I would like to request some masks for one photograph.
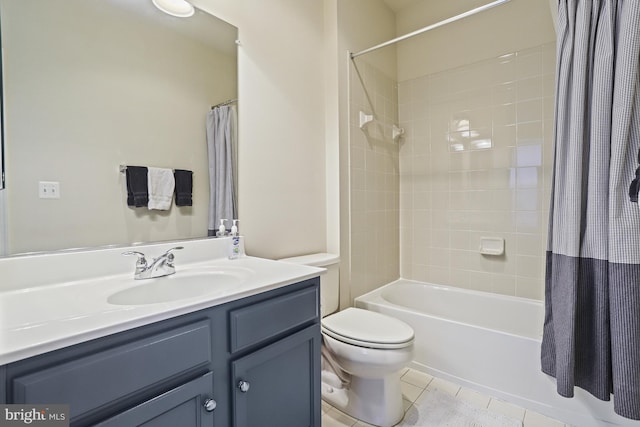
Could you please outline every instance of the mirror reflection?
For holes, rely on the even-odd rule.
[[[212,106],[237,98],[236,28],[200,10],[188,18],[172,17],[156,9],[150,0],[0,0],[0,11],[3,58],[5,188],[6,216],[6,254],[202,237],[207,235],[209,200],[209,174],[207,160],[206,120]],[[172,206],[167,212],[127,206],[125,175],[120,170],[120,165],[133,165],[193,171],[193,206]],[[57,183],[58,198],[41,198],[42,183]]]

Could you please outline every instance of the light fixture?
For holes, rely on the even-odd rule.
[[[152,0],[153,4],[159,9],[164,12],[170,15],[177,17],[189,17],[193,15],[195,11],[194,7],[190,3],[185,0]]]

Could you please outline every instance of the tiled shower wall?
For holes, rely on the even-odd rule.
[[[400,246],[401,276],[405,278],[498,293],[539,299],[543,298],[544,257],[553,153],[552,149],[555,43],[538,47],[407,81],[398,83],[399,119],[407,134],[399,142],[400,187]],[[352,157],[359,160],[352,168],[354,189],[360,201],[354,205],[352,224],[359,228],[359,219],[365,220],[361,231],[363,238],[373,231],[371,227],[385,223],[394,213],[391,196],[369,203],[369,180],[390,189],[395,179],[388,175],[393,168],[390,154],[387,166],[385,153],[393,151],[384,144],[385,150],[367,149],[366,140],[358,139],[352,146]],[[481,237],[499,237],[505,240],[505,254],[501,256],[482,255],[479,251]],[[369,241],[364,245],[391,245],[392,227],[383,228],[384,238]],[[383,169],[369,173],[369,158]],[[362,206],[374,208],[373,212],[360,210]]]
[[[356,297],[392,281],[399,277],[399,161],[398,157],[399,146],[391,137],[392,124],[398,124],[397,82],[361,58],[350,62],[350,123],[349,130],[350,152],[350,193],[351,265],[350,298]],[[375,119],[362,130],[359,126],[359,111],[374,115]]]

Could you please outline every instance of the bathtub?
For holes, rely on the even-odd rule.
[[[538,301],[400,279],[355,299],[355,306],[393,316],[409,324],[415,331],[415,353],[412,368],[481,392],[576,426],[640,426],[640,422],[626,419],[614,413],[612,402],[602,402],[581,389],[575,388],[575,398],[564,398],[556,394],[555,380],[540,372],[540,348],[545,307]]]

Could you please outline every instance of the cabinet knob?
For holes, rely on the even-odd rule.
[[[250,383],[246,381],[242,380],[241,379],[238,383],[238,388],[239,388],[241,392],[245,393],[249,390],[250,386]]]
[[[217,407],[217,404],[215,400],[210,398],[209,398],[204,401],[203,406],[206,411],[211,412]]]

